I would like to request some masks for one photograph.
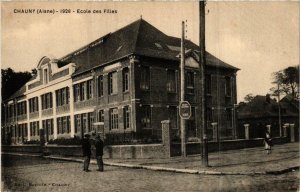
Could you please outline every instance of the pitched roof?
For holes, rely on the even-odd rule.
[[[7,101],[8,101],[24,95],[24,94],[26,90],[26,84],[24,84],[24,85],[9,97],[6,99],[4,100]]]
[[[179,61],[179,58],[176,57],[180,51],[180,46],[181,42],[180,38],[172,37],[165,34],[144,20],[140,19],[112,33],[106,35],[79,49],[61,58],[60,61],[69,62],[73,62],[77,64],[77,68],[75,72],[75,75],[107,63],[112,62],[132,54],[157,58]],[[208,66],[225,68],[233,70],[238,70],[238,68],[232,66],[215,57],[209,53],[207,53],[207,64]],[[186,48],[199,51],[199,47],[192,42],[187,40],[185,43]]]

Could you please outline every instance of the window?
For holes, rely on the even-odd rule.
[[[29,107],[30,113],[31,113],[35,112],[39,110],[38,107],[38,97],[34,97],[34,98],[29,99]]]
[[[117,89],[117,73],[115,72],[111,72],[113,73],[109,73],[108,78],[109,82],[108,80],[108,92],[111,96],[111,94],[116,94],[118,90]]]
[[[81,131],[81,116],[79,115],[75,115],[75,122],[76,120],[75,125],[75,133],[78,133],[78,131]]]
[[[130,125],[130,115],[129,106],[125,106],[123,109],[124,124],[124,129],[128,129]]]
[[[39,122],[37,121],[35,122],[30,122],[30,135],[33,136],[39,136]]]
[[[122,73],[123,79],[123,92],[125,92],[129,90],[129,69],[128,68],[124,68]]]
[[[114,109],[110,109],[110,129],[118,129],[118,109],[116,108],[112,108]]]
[[[206,89],[206,93],[210,95],[212,90],[212,86],[211,75],[206,75],[205,78]]]
[[[190,94],[194,94],[194,73],[192,72],[187,72],[186,75],[186,85],[187,93]]]
[[[61,117],[57,118],[57,124],[58,134],[60,134],[69,133],[70,131],[70,117],[68,116],[63,116],[65,117]]]
[[[51,93],[47,93],[41,96],[42,102],[42,110],[52,108],[52,93],[50,92]]]
[[[195,118],[196,120],[195,115],[195,107],[191,107],[191,112],[192,112],[191,116],[189,120],[187,120],[187,136],[191,137],[195,137],[196,135],[196,123]]]
[[[141,111],[142,119],[141,117],[142,128],[148,129],[146,128],[151,128],[151,107],[147,105],[145,105],[141,107]]]
[[[98,77],[98,95],[99,97],[103,96],[103,76],[102,75]]]
[[[225,95],[227,96],[231,96],[231,77],[225,77]]]
[[[93,126],[94,122],[94,114],[95,113],[92,112],[88,113],[88,130],[89,132],[94,130],[94,124]]]
[[[43,73],[44,77],[44,84],[47,84],[49,80],[48,71],[48,69],[44,69],[44,75]]]
[[[24,101],[17,104],[17,115],[22,115],[27,114],[27,110],[26,101]]]
[[[53,127],[53,119],[48,119],[47,122],[48,135],[53,135],[54,132]]]
[[[176,91],[176,75],[174,70],[168,70],[167,73],[167,91],[170,92],[175,93]]]
[[[170,125],[172,129],[178,129],[178,122],[177,118],[178,120],[178,116],[177,107],[175,106],[170,106],[168,109],[169,118],[170,122]]]
[[[57,128],[58,134],[62,134],[63,133],[62,128],[62,120],[60,116],[58,119],[57,117]]]
[[[85,99],[85,94],[86,86],[86,82],[82,82],[81,84],[80,82],[80,101],[86,100]]]
[[[87,83],[87,99],[89,99],[93,98],[93,80],[88,80]]]
[[[229,124],[231,127],[233,122],[231,121],[233,121],[232,116],[233,110],[230,108],[226,108],[226,120]]]
[[[141,75],[140,84],[140,88],[143,90],[149,90],[150,88],[150,68],[148,67],[143,66],[141,69]]]
[[[206,117],[208,122],[212,122],[213,121],[213,117],[212,110],[211,108],[207,108],[206,111]]]
[[[98,121],[100,122],[104,122],[104,110],[99,110],[98,113]]]
[[[82,126],[81,124],[82,128],[82,129],[84,133],[88,132],[87,121],[88,123],[87,118],[87,114],[82,114]]]
[[[80,84],[75,84],[74,87],[74,98],[75,102],[80,101]]]

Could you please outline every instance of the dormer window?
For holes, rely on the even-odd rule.
[[[44,69],[43,71],[44,71],[43,75],[44,79],[44,84],[47,84],[49,82],[48,69]]]

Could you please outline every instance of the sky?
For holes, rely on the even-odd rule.
[[[166,34],[172,36],[181,37],[181,21],[187,21],[187,38],[199,45],[199,10],[198,3],[194,1],[150,2],[39,2],[1,2],[1,69],[10,67],[16,71],[30,71],[37,66],[40,59],[44,56],[59,58],[110,32],[114,31],[136,20],[141,17]],[[206,9],[206,49],[221,60],[240,69],[237,74],[237,88],[238,102],[243,100],[244,96],[250,93],[254,95],[266,95],[272,86],[272,73],[283,69],[289,66],[299,65],[299,2],[253,2],[215,2],[207,2]],[[27,9],[54,9],[59,13],[50,14],[42,14],[16,13],[14,12]],[[76,13],[78,9],[85,10],[101,10],[102,13]],[[71,9],[71,13],[60,13],[61,9]],[[117,13],[104,13],[104,9],[117,11]]]

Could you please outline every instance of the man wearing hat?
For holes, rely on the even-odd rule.
[[[84,169],[82,169],[86,172],[87,172],[91,171],[87,168],[89,168],[91,153],[91,145],[89,140],[90,136],[89,134],[85,134],[84,137],[84,139],[82,139],[82,148],[84,160]]]
[[[103,150],[104,144],[99,135],[97,135],[95,139],[97,140],[95,140],[96,156],[98,168],[97,171],[103,172],[104,171],[103,166],[103,160],[102,158],[103,154]]]

